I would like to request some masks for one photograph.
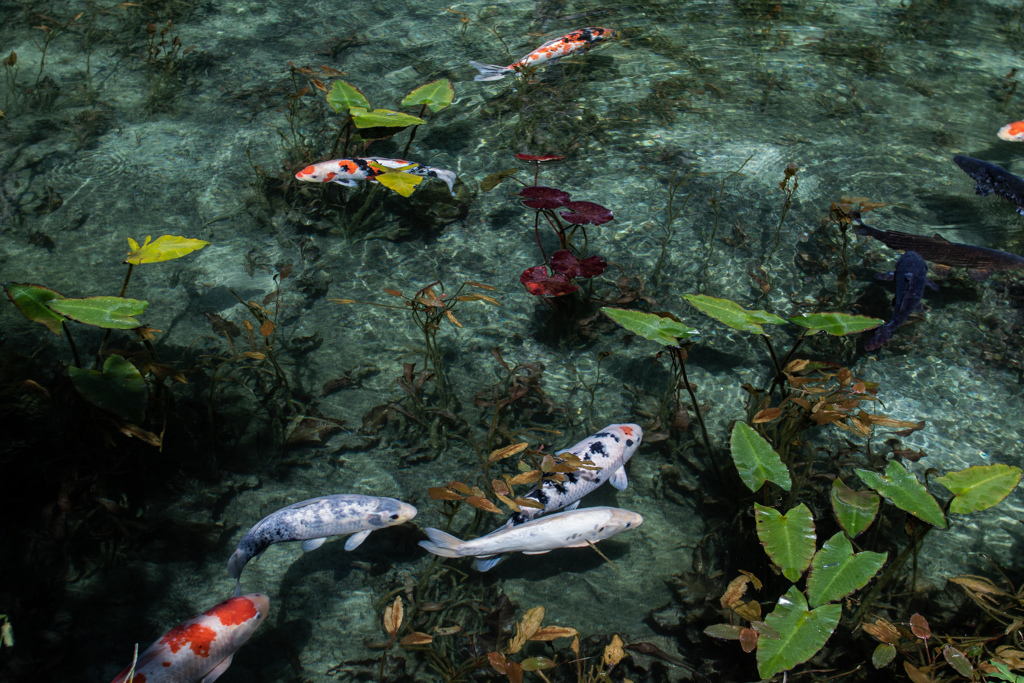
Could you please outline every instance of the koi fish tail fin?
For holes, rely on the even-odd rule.
[[[890,340],[895,329],[888,323],[878,328],[870,339],[865,343],[864,347],[866,351],[873,351],[883,346]]]
[[[419,545],[428,551],[439,556],[452,558],[460,556],[458,551],[464,542],[453,536],[435,528],[427,528],[423,530],[431,540],[425,541],[420,541]]]
[[[493,81],[502,79],[506,75],[516,71],[512,67],[486,64],[474,61],[470,61],[470,65],[477,69],[480,73],[473,79],[476,81]]]
[[[456,173],[452,171],[444,169],[433,168],[434,176],[443,181],[447,184],[450,193],[452,197],[456,197],[456,194],[453,188],[453,185],[456,178]]]

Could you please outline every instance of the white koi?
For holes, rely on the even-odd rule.
[[[351,534],[344,546],[347,551],[355,550],[373,530],[401,524],[414,518],[418,512],[414,506],[392,498],[359,495],[340,494],[319,497],[299,502],[271,513],[251,528],[239,542],[228,563],[228,574],[237,580],[235,594],[240,594],[240,575],[247,562],[260,556],[270,545],[281,542],[302,541],[302,550],[308,552],[320,547],[331,536]]]
[[[310,165],[294,174],[296,179],[306,182],[334,183],[348,187],[356,186],[360,181],[377,182],[376,177],[391,171],[398,171],[427,178],[436,178],[445,182],[452,197],[456,196],[453,186],[456,176],[455,172],[405,160],[374,157],[366,158],[347,158],[325,161]]]
[[[546,553],[554,549],[582,547],[611,537],[619,533],[639,526],[643,521],[642,516],[632,511],[611,507],[599,506],[556,513],[510,527],[502,527],[484,536],[468,541],[463,541],[438,529],[428,528],[424,530],[430,540],[422,541],[418,544],[435,555],[451,558],[462,557],[473,557],[484,560],[519,551],[529,555]]]

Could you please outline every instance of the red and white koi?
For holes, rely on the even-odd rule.
[[[490,81],[499,80],[509,74],[526,68],[555,63],[561,58],[571,54],[582,54],[598,43],[614,38],[617,32],[612,29],[597,27],[589,27],[573,31],[563,36],[550,40],[512,64],[507,66],[492,65],[471,61],[470,64],[480,72],[473,80],[480,81]]]
[[[306,167],[295,174],[296,179],[306,182],[334,183],[348,187],[353,187],[360,181],[376,182],[375,177],[394,170],[428,178],[438,178],[446,183],[452,196],[455,197],[453,185],[457,175],[452,171],[404,160],[373,157],[366,158],[344,158],[320,162]]]
[[[998,131],[997,136],[1004,141],[1018,142],[1024,141],[1024,120],[1010,123],[1004,126]]]
[[[133,683],[212,683],[230,666],[234,653],[246,642],[265,619],[269,610],[269,597],[261,593],[252,593],[242,596],[235,596],[198,615],[175,626],[140,655],[134,666]],[[130,664],[111,683],[124,683],[133,670]]]

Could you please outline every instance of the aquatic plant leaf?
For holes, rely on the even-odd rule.
[[[581,260],[568,249],[560,249],[552,254],[549,260],[549,264],[553,270],[563,274],[570,278],[589,278],[601,274],[606,269],[608,264],[602,257],[594,255]]]
[[[942,654],[948,664],[962,676],[971,681],[975,680],[973,673],[973,667],[963,652],[949,644],[943,645]]]
[[[739,640],[741,631],[743,627],[738,625],[728,624],[716,624],[706,627],[703,632],[710,637],[726,640]]]
[[[840,479],[836,478],[833,482],[831,490],[831,499],[833,510],[840,525],[850,538],[854,538],[868,528],[876,517],[880,502],[879,496],[874,491],[855,491],[850,488]]]
[[[540,209],[554,209],[563,206],[569,202],[570,198],[569,194],[559,189],[543,186],[531,186],[523,189],[517,194],[523,198],[523,204],[529,208]]]
[[[424,181],[424,177],[398,171],[392,171],[375,176],[374,180],[404,197],[411,196],[417,185]]]
[[[529,446],[529,442],[519,442],[493,451],[489,456],[488,462],[493,462],[517,455],[527,449]]]
[[[430,487],[428,490],[428,494],[432,500],[462,500],[463,496],[444,487]]]
[[[889,622],[880,618],[873,624],[862,623],[861,627],[865,632],[882,642],[895,645],[899,645],[901,638],[900,631]]]
[[[486,192],[491,190],[507,178],[515,175],[518,169],[510,168],[490,174],[480,181],[480,187],[482,191]]]
[[[140,423],[144,421],[148,397],[148,393],[145,381],[138,369],[121,355],[110,355],[104,363],[102,372],[94,370],[69,366],[69,375],[73,385],[80,395],[95,406],[113,413],[131,422]]]
[[[531,641],[540,641],[545,642],[554,640],[560,638],[568,638],[577,636],[579,632],[575,629],[570,627],[550,626],[545,626],[536,631],[529,639]]]
[[[514,654],[518,653],[529,639],[540,629],[545,613],[545,609],[542,605],[529,610],[525,613],[522,622],[517,622],[516,629],[516,635],[509,641],[508,654]]]
[[[127,238],[131,250],[128,254],[124,262],[129,264],[156,263],[176,259],[203,248],[211,243],[207,241],[180,236],[164,235],[151,242],[151,236],[147,236],[141,247],[133,238]]]
[[[894,660],[896,653],[896,649],[892,644],[884,643],[880,643],[873,652],[872,657],[872,664],[877,669],[883,668]]]
[[[941,509],[934,498],[916,478],[899,462],[893,460],[888,463],[885,476],[867,470],[857,469],[856,472],[863,482],[901,509],[934,526],[946,529],[947,523]]]
[[[559,272],[549,276],[546,266],[541,265],[529,268],[521,274],[520,280],[531,294],[538,296],[561,296],[576,291],[579,287],[570,283],[567,277]]]
[[[407,114],[385,109],[376,109],[371,111],[361,106],[353,106],[348,110],[356,127],[362,129],[382,127],[389,128],[403,128],[413,125],[420,125],[426,123],[423,119]]]
[[[47,302],[65,297],[55,291],[39,285],[23,283],[4,283],[3,287],[8,297],[16,306],[25,318],[44,325],[55,334],[61,336],[62,330],[63,318],[47,306]]]
[[[736,303],[728,299],[711,297],[706,295],[692,295],[688,294],[683,297],[702,312],[731,328],[744,332],[760,334],[765,334],[761,324],[782,324],[786,322],[783,318],[762,310],[746,310]]]
[[[401,646],[416,646],[430,644],[433,640],[433,636],[420,632],[414,632],[404,636],[400,641]]]
[[[404,610],[401,597],[397,596],[392,604],[386,607],[383,616],[383,627],[386,633],[390,636],[395,636],[402,624],[404,615]]]
[[[148,302],[139,300],[108,296],[54,299],[45,303],[49,308],[73,320],[87,324],[110,329],[134,329],[142,324],[131,316],[142,314],[148,306]]]
[[[790,322],[808,329],[812,334],[823,331],[833,336],[843,336],[857,333],[877,327],[883,324],[884,320],[863,316],[834,312],[832,313],[820,313],[802,314],[789,318]]]
[[[677,346],[700,334],[698,330],[688,328],[680,322],[669,317],[638,311],[603,307],[601,311],[628,330],[649,340],[667,346]]]
[[[851,542],[841,530],[824,543],[822,547],[813,557],[807,583],[807,592],[810,606],[815,607],[823,604],[840,600],[863,587],[876,575],[887,559],[887,554],[865,551],[854,554]]]
[[[614,634],[611,643],[605,647],[602,659],[603,664],[608,667],[615,667],[625,656],[622,639],[616,634]]]
[[[327,103],[333,108],[336,113],[340,113],[348,110],[353,107],[360,107],[366,109],[370,109],[371,105],[364,95],[355,87],[345,81],[337,80],[332,83],[331,89],[326,96]]]
[[[955,496],[950,504],[949,511],[955,514],[965,514],[990,508],[997,504],[1007,497],[1020,482],[1022,472],[1020,468],[1003,464],[995,464],[983,466],[975,466],[959,472],[951,472],[934,480],[949,490]]]
[[[742,481],[754,492],[758,491],[766,481],[771,481],[787,491],[791,490],[792,482],[788,469],[770,443],[761,436],[755,429],[743,422],[735,422],[730,439],[730,449],[733,460]]]
[[[497,514],[503,514],[500,508],[499,508],[490,501],[479,495],[472,495],[465,498],[465,501],[476,508],[489,512]]]
[[[806,505],[802,503],[791,509],[784,515],[774,509],[755,503],[755,524],[758,536],[767,553],[774,563],[782,569],[783,575],[792,582],[796,582],[810,564],[815,551],[816,540],[813,517]]]
[[[555,667],[556,663],[548,657],[539,656],[525,659],[519,663],[523,671],[535,671],[549,669]]]
[[[614,217],[612,211],[596,203],[585,201],[572,201],[567,203],[563,206],[571,211],[559,213],[567,222],[578,225],[583,224],[600,225],[611,221]]]
[[[825,644],[837,626],[841,615],[842,607],[838,604],[828,604],[809,611],[803,595],[794,585],[784,596],[780,597],[775,609],[766,617],[766,623],[780,634],[780,639],[760,638],[756,655],[759,675],[764,680],[782,671],[789,670],[813,657]]]
[[[401,101],[400,106],[407,107],[419,105],[426,105],[431,111],[435,113],[450,106],[454,97],[454,89],[450,81],[446,78],[442,78],[414,89]]]
[[[908,677],[912,683],[932,683],[932,678],[920,669],[916,667],[908,661],[904,659],[903,665]]]

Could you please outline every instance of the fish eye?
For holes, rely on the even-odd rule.
[[[394,521],[399,519],[400,515],[396,513],[397,514],[392,514],[390,517],[391,520]]]
[[[627,522],[625,525],[625,528],[629,528],[631,526],[631,522]]]

